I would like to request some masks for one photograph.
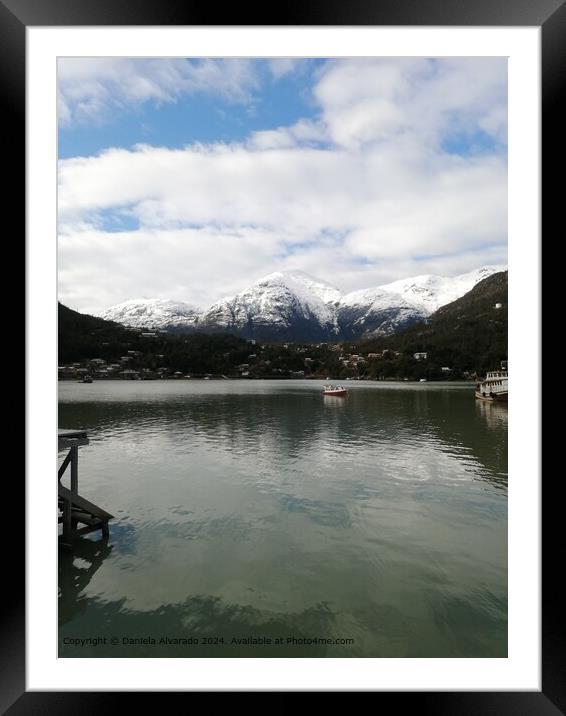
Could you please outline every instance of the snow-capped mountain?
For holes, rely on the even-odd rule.
[[[192,329],[198,322],[201,311],[187,303],[161,299],[134,299],[117,304],[98,314],[102,318],[135,328],[182,329]]]
[[[223,299],[214,304],[203,315],[199,324],[202,329],[236,332],[245,336],[273,339],[281,338],[290,340],[323,340],[338,334],[336,309],[341,297],[340,291],[331,285],[298,271],[271,273],[235,296]],[[288,334],[294,335],[291,339]]]
[[[430,315],[440,307],[449,303],[464,295],[480,281],[489,276],[500,271],[505,270],[505,266],[487,266],[468,273],[452,277],[444,277],[432,275],[422,275],[389,283],[376,288],[366,289],[349,293],[343,296],[338,307],[337,314],[341,333],[344,337],[353,339],[375,335],[384,335],[395,332]]]
[[[456,277],[425,275],[400,280],[381,286],[343,294],[334,286],[299,271],[275,272],[259,280],[238,294],[218,301],[204,312],[188,304],[156,299],[131,300],[110,308],[99,316],[133,327],[149,327],[208,332],[232,332],[247,338],[264,340],[313,341],[353,340],[392,333],[428,316],[440,307],[461,297],[483,279],[506,268],[502,266],[488,266]]]
[[[495,273],[506,270],[506,266],[486,266],[470,272],[453,277],[444,277],[433,275],[422,275],[407,279],[403,279],[381,286],[378,290],[401,296],[412,305],[421,307],[429,315],[442,306],[459,298],[469,291],[480,281]]]

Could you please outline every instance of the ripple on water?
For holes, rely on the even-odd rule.
[[[89,386],[61,385],[60,425],[87,429],[91,443],[80,450],[81,487],[86,497],[108,508],[114,515],[107,544],[96,546],[95,539],[75,561],[60,559],[60,635],[121,633],[135,635],[155,632],[242,635],[354,636],[353,646],[291,647],[264,656],[500,656],[506,653],[507,501],[507,447],[506,416],[476,409],[469,387],[355,385],[341,404],[327,405],[316,382],[158,381],[133,385],[110,381]],[[187,650],[123,648],[124,656],[187,656]],[[223,653],[228,656],[261,655],[242,644]],[[193,655],[219,656],[213,647]],[[105,656],[91,650],[81,656]],[[80,655],[68,648],[64,655]]]

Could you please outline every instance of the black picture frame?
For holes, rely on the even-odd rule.
[[[473,26],[540,26],[542,39],[542,146],[544,194],[543,227],[561,227],[558,215],[564,201],[561,177],[564,122],[562,95],[566,74],[566,0],[361,0],[289,1],[273,17],[250,3],[219,8],[208,4],[174,0],[125,0],[0,0],[0,91],[4,132],[14,153],[11,174],[6,205],[25,217],[25,76],[26,28],[31,26],[146,25],[166,26],[171,25],[292,25]],[[398,706],[438,714],[508,714],[566,714],[566,663],[559,546],[564,543],[559,515],[562,506],[558,494],[560,481],[550,479],[544,484],[542,522],[543,565],[542,582],[542,688],[540,692],[377,692],[381,706],[393,696]],[[0,711],[11,715],[49,713],[63,714],[80,711],[83,715],[116,705],[125,706],[124,696],[116,693],[42,692],[25,691],[25,544],[22,526],[19,521],[4,541],[15,560],[4,590],[5,603],[0,622]],[[4,497],[11,504],[25,505],[24,480],[12,480],[3,487],[12,491]],[[539,336],[530,336],[528,343],[531,350],[540,345]]]

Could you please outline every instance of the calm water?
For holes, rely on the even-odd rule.
[[[507,408],[474,401],[473,385],[352,383],[347,399],[322,397],[321,383],[313,381],[102,381],[91,384],[60,382],[60,428],[87,428],[91,444],[80,448],[80,492],[115,515],[106,542],[97,533],[72,555],[60,552],[60,656],[95,656],[494,657],[507,656]],[[245,639],[272,639],[270,644],[249,646]],[[97,644],[72,644],[79,639],[99,640]],[[123,643],[129,638],[147,643]]]

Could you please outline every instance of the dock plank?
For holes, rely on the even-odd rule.
[[[81,508],[91,514],[104,520],[112,519],[113,515],[112,515],[88,500],[78,494],[73,492],[59,483],[58,492],[59,496],[73,505]]]
[[[58,438],[86,438],[87,434],[86,430],[76,429],[66,429],[58,428]]]

